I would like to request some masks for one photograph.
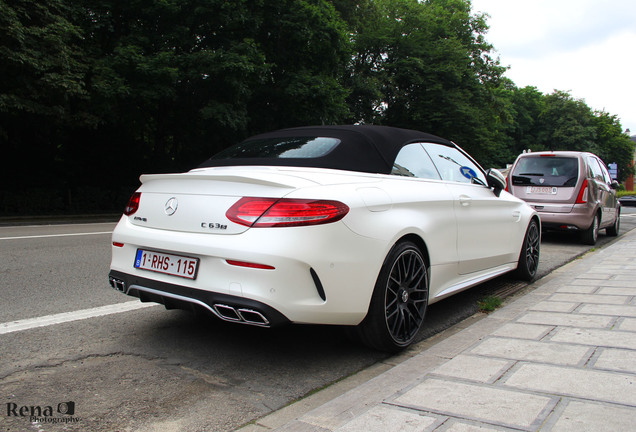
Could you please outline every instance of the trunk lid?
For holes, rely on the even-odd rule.
[[[282,174],[276,169],[249,167],[249,169],[217,168],[197,170],[180,174],[141,175],[140,179],[142,184],[138,190],[141,194],[139,210],[128,218],[135,225],[157,229],[223,235],[238,234],[245,231],[249,228],[235,223],[226,218],[226,211],[242,197],[249,196],[281,198],[298,188],[316,186],[317,182],[297,176]]]
[[[226,211],[239,200],[244,197],[282,198],[299,189],[307,188],[308,191],[322,185],[367,184],[382,181],[378,175],[347,171],[312,168],[252,166],[244,167],[220,167],[196,169],[186,173],[144,175],[140,177],[142,184],[138,190],[141,194],[138,211],[128,217],[134,225],[157,229],[223,235],[239,234],[250,228],[231,221],[226,216]],[[301,198],[313,198],[313,196],[304,196]]]

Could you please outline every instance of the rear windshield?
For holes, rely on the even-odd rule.
[[[245,141],[231,147],[215,155],[212,159],[272,158],[316,158],[324,156],[333,150],[340,143],[339,139],[327,137],[280,137],[276,138],[260,139],[255,140]]]
[[[512,174],[512,184],[516,186],[527,185],[551,186],[562,187],[573,187],[577,184],[579,163],[577,158],[563,157],[525,157],[520,159]]]

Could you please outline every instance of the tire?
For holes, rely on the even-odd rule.
[[[620,227],[620,208],[617,212],[617,215],[614,224],[610,227],[606,228],[606,233],[608,236],[612,236],[614,237],[618,236]]]
[[[407,347],[412,343],[423,323],[428,303],[429,285],[428,268],[420,250],[415,244],[409,241],[404,241],[395,245],[386,257],[375,285],[367,316],[364,320],[356,329],[357,335],[364,344],[372,348],[389,352],[397,352]]]
[[[600,218],[597,212],[595,215],[591,225],[588,229],[582,232],[581,241],[582,239],[583,244],[590,245],[592,246],[596,244],[598,237],[600,221]]]
[[[518,278],[526,281],[531,281],[536,277],[539,264],[540,252],[540,246],[541,238],[539,224],[536,219],[532,219],[527,228],[517,266],[516,275]]]

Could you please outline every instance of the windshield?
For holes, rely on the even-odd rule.
[[[569,157],[538,157],[525,157],[520,159],[512,174],[512,183],[515,186],[530,185],[564,187],[575,187],[578,177],[578,159]]]
[[[280,137],[276,138],[261,139],[245,141],[229,148],[215,155],[212,159],[258,158],[315,158],[324,156],[333,150],[340,142],[338,139],[326,137]]]

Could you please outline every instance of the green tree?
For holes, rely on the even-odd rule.
[[[545,140],[545,131],[540,128],[539,120],[545,108],[545,95],[539,91],[536,87],[529,86],[522,88],[516,88],[512,91],[513,127],[510,134],[513,139],[513,149],[514,153],[518,154],[527,149],[537,149],[537,145]]]
[[[633,160],[634,154],[635,144],[627,134],[623,133],[623,129],[617,116],[603,111],[595,113],[594,123],[596,127],[596,139],[598,150],[597,155],[607,164],[616,163],[618,166],[618,181],[623,182],[630,175],[634,174]]]
[[[348,123],[382,123],[384,114],[386,108],[385,91],[387,87],[387,74],[385,68],[388,59],[388,55],[395,43],[390,30],[392,23],[391,19],[384,12],[384,3],[380,1],[369,0],[356,2],[341,0],[334,2],[339,12],[347,22],[352,44],[353,53],[347,64],[347,70],[344,77],[344,83],[349,91],[347,102],[350,109],[350,116],[347,120]]]
[[[113,142],[124,143],[128,150],[135,149],[125,172],[185,169],[249,134],[277,128],[302,124],[341,122],[348,112],[345,100],[347,92],[340,82],[350,50],[344,24],[331,4],[322,0],[241,0],[230,2],[222,0],[166,0],[161,2],[84,0],[83,27],[87,36],[86,45],[93,48],[91,67],[87,83],[93,105],[101,121],[100,131],[111,138],[103,140],[105,146]]]
[[[262,84],[254,89],[250,102],[250,130],[256,132],[297,125],[342,123],[350,114],[346,101],[348,90],[342,83],[346,64],[351,55],[351,48],[345,23],[329,0],[278,0],[262,2],[254,11],[254,24],[250,34],[257,42],[268,68]]]
[[[594,121],[594,114],[591,109],[583,100],[574,98],[567,92],[555,91],[544,98],[545,105],[538,119],[538,126],[542,131],[541,140],[531,149],[536,150],[560,150],[587,151],[598,154],[599,149],[596,139],[596,129]]]
[[[254,88],[260,84],[267,67],[255,41],[246,35],[244,29],[252,27],[250,1],[228,2],[224,1],[168,0],[160,2],[91,0],[84,0],[83,27],[86,34],[86,47],[91,50],[90,70],[86,78],[91,97],[91,107],[100,119],[100,126],[96,131],[104,150],[115,143],[123,145],[116,153],[129,155],[125,172],[180,170],[188,167],[225,146],[237,137],[247,133],[249,115],[247,107]]]
[[[25,180],[33,184],[51,180],[51,175],[57,171],[53,168],[59,160],[59,150],[68,126],[81,120],[74,115],[73,101],[86,96],[82,78],[85,70],[82,53],[78,46],[81,36],[79,28],[70,21],[70,8],[61,0],[47,0],[35,3],[21,0],[7,2],[0,0],[0,140],[4,159],[12,162],[4,165],[3,174],[7,181],[13,181],[27,162],[33,173]]]

